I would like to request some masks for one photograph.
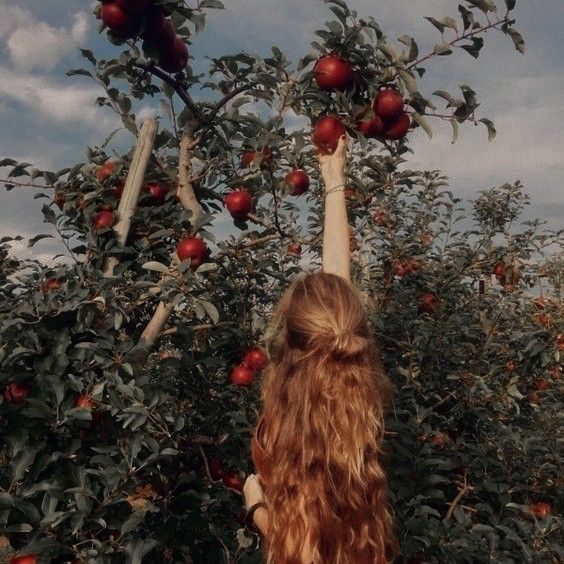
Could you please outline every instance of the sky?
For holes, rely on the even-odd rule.
[[[522,219],[542,218],[549,230],[564,226],[564,129],[564,107],[560,100],[564,87],[564,42],[560,41],[564,20],[564,0],[543,0],[539,2],[517,0],[516,27],[526,39],[526,54],[517,53],[510,39],[499,32],[487,32],[481,56],[476,60],[459,50],[449,57],[437,57],[429,62],[421,87],[425,95],[440,87],[455,94],[460,84],[470,84],[480,97],[480,115],[494,120],[498,137],[489,144],[484,126],[463,125],[457,142],[452,145],[450,125],[433,121],[434,135],[430,141],[420,128],[409,136],[415,154],[409,156],[409,169],[440,169],[449,177],[451,191],[465,200],[473,199],[482,190],[520,179],[532,201]],[[85,66],[78,47],[87,48],[108,58],[119,55],[119,50],[98,33],[98,23],[91,13],[95,3],[83,0],[24,0],[0,2],[0,156],[27,161],[42,169],[57,170],[84,160],[86,147],[100,144],[111,131],[120,126],[111,110],[95,107],[94,100],[102,91],[85,77],[66,77],[67,69]],[[205,64],[205,57],[244,51],[266,56],[275,44],[294,62],[311,50],[313,32],[334,16],[320,0],[223,0],[227,10],[208,10],[206,30],[195,38],[190,52],[196,62]],[[423,16],[457,16],[457,0],[349,0],[348,4],[363,17],[374,17],[391,40],[405,34],[415,37],[422,52],[427,52],[439,39],[439,34]],[[0,186],[0,237],[20,234],[27,238],[50,230],[42,223],[41,206],[45,200],[34,199],[35,188],[21,188],[8,191]],[[13,253],[25,258],[36,257],[46,261],[62,249],[49,238],[28,249],[24,241],[14,246]],[[135,141],[129,132],[121,132],[112,140],[116,146],[127,147]],[[145,101],[137,114],[140,119],[155,112]],[[0,169],[0,178],[5,178],[6,169]]]

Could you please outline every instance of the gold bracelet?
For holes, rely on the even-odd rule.
[[[325,191],[325,196],[333,192],[339,191],[340,192],[344,192],[346,188],[346,185],[342,184],[344,185],[340,185]]]

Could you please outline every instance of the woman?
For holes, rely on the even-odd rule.
[[[253,438],[252,455],[259,476],[250,475],[243,486],[249,522],[264,536],[263,553],[269,564],[352,564],[385,563],[394,559],[398,549],[394,533],[393,514],[387,500],[387,481],[380,459],[384,425],[384,412],[391,399],[391,385],[384,373],[376,350],[360,292],[350,282],[349,231],[344,192],[345,182],[346,138],[342,136],[334,154],[319,156],[321,174],[325,187],[325,223],[323,243],[323,271],[306,275],[293,281],[276,307],[269,327],[267,343],[271,361],[264,374],[261,391],[263,410]]]

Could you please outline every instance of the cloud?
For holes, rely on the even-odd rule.
[[[0,96],[5,99],[10,99],[23,105],[28,109],[37,111],[41,116],[51,121],[64,123],[69,122],[82,122],[106,131],[112,124],[121,126],[121,121],[117,118],[113,119],[103,115],[102,111],[94,106],[94,99],[102,93],[98,86],[65,86],[49,77],[16,72],[5,67],[0,67]]]
[[[0,37],[5,41],[13,65],[19,70],[28,71],[36,69],[47,71],[52,70],[64,56],[74,51],[78,44],[85,40],[89,25],[89,19],[86,12],[79,12],[73,15],[74,22],[70,28],[64,26],[56,28],[45,22],[36,20],[29,11],[0,2],[3,18],[0,27]]]

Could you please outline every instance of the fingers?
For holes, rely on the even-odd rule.
[[[346,134],[340,137],[338,141],[335,153],[342,157],[346,155],[346,152],[348,143],[348,139]]]

